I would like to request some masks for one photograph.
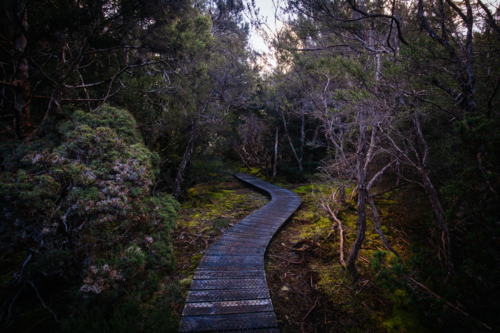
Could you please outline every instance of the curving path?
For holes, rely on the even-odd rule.
[[[228,331],[232,332],[275,333],[279,332],[276,319],[267,286],[264,269],[264,255],[268,244],[276,232],[301,204],[301,200],[297,195],[290,191],[265,182],[245,174],[241,173],[235,176],[243,181],[267,192],[272,196],[272,201],[244,219],[219,238],[206,253],[197,269],[189,292],[178,332],[217,332]]]

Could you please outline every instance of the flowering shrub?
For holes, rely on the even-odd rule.
[[[178,204],[170,195],[159,193],[152,197],[151,192],[156,176],[159,157],[145,147],[137,131],[134,118],[127,111],[107,106],[95,112],[76,111],[68,115],[67,119],[54,125],[54,132],[30,144],[5,145],[1,147],[2,161],[0,172],[0,249],[3,253],[20,254],[32,277],[39,272],[76,277],[81,281],[80,290],[85,293],[99,293],[111,287],[117,288],[147,267],[169,266],[172,262],[172,251],[169,239],[169,233],[175,221]],[[27,275],[22,272],[16,275],[17,283],[24,283]]]

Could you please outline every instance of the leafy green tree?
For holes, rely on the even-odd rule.
[[[71,1],[61,0],[53,1],[38,0],[34,1],[5,1],[1,18],[4,34],[1,39],[0,58],[2,62],[10,65],[3,67],[1,84],[3,88],[2,103],[3,116],[13,119],[17,139],[33,139],[37,132],[36,124],[54,115],[62,103],[81,103],[90,109],[103,105],[105,101],[123,87],[120,77],[134,69],[144,68],[177,55],[181,44],[175,42],[179,32],[177,22],[189,8],[189,2],[182,0],[165,2],[156,0],[146,1]],[[157,38],[160,32],[164,33],[161,40]]]

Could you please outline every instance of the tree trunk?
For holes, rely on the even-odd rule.
[[[303,156],[305,139],[305,117],[304,112],[302,112],[301,119],[301,141],[300,158],[300,163],[302,167]]]
[[[189,161],[193,146],[194,141],[197,136],[197,128],[199,120],[199,113],[195,118],[193,126],[191,130],[190,137],[181,163],[178,169],[177,175],[175,181],[174,197],[177,199],[180,197],[182,191],[181,188],[181,184],[183,177],[184,171],[188,161]]]
[[[375,228],[381,239],[384,245],[388,251],[390,256],[390,252],[393,252],[399,259],[400,257],[397,251],[390,245],[385,236],[381,228],[378,216],[378,214],[374,201],[372,197],[368,192],[368,200],[371,207],[374,218],[374,220]]]
[[[413,138],[417,160],[417,169],[422,178],[423,184],[432,207],[438,222],[438,226],[442,231],[443,252],[446,258],[446,262],[448,267],[449,273],[453,275],[454,271],[452,259],[451,242],[451,238],[442,206],[438,196],[438,194],[433,184],[426,171],[426,161],[428,153],[428,148],[425,139],[421,130],[418,115],[416,115],[410,119],[410,132]]]
[[[419,164],[418,170],[422,177],[425,189],[432,206],[434,212],[438,221],[438,226],[442,231],[443,251],[446,257],[446,260],[450,274],[454,274],[454,270],[452,261],[451,242],[449,230],[444,215],[444,211],[441,204],[436,190],[426,172],[424,167]]]
[[[295,157],[299,165],[299,170],[302,171],[303,171],[302,163],[301,162],[301,157],[300,159],[295,149],[290,136],[287,129],[286,119],[285,118],[284,113],[281,113],[282,118],[284,125],[285,133]]]
[[[28,27],[27,14],[27,10],[25,1],[20,1],[17,3],[16,22],[11,22],[14,28],[14,35],[18,35],[14,41],[15,50],[18,56],[15,63],[14,74],[14,83],[16,86],[14,90],[15,126],[16,134],[17,138],[21,140],[25,138],[30,125],[30,85],[28,64],[27,55],[27,40],[26,35]]]
[[[357,278],[357,272],[355,268],[355,262],[365,237],[366,227],[366,197],[367,199],[366,180],[365,162],[366,156],[366,132],[364,116],[364,110],[360,110],[360,120],[359,118],[360,127],[359,140],[357,154],[357,170],[358,192],[357,215],[358,213],[357,224],[358,229],[356,238],[349,256],[347,264],[348,270],[355,279]]]
[[[360,249],[364,240],[366,231],[366,207],[365,209],[366,201],[366,191],[363,187],[363,189],[358,189],[358,205],[357,203],[358,210],[357,225],[358,229],[356,238],[348,258],[347,266],[348,270],[355,279],[358,276],[355,267],[355,262],[357,258]]]
[[[57,89],[53,89],[52,92],[48,107],[43,119],[42,120],[37,128],[28,135],[25,138],[25,142],[29,142],[33,141],[36,137],[37,135],[41,134],[39,130],[42,130],[44,125],[48,118],[55,114],[58,109],[60,106],[59,102],[61,97],[61,92]]]
[[[274,152],[274,159],[273,170],[272,181],[270,182],[274,182],[275,177],[277,173],[277,169],[278,151],[278,132],[279,130],[277,126],[276,129],[275,139]]]
[[[265,152],[265,170],[266,180],[268,176],[269,178],[268,162],[268,150],[266,147]]]

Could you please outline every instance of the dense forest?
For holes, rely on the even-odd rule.
[[[500,332],[500,7],[487,0],[274,0],[275,17],[263,17],[254,1],[225,0],[3,0],[0,8],[0,328],[5,332],[176,332],[194,269],[210,243],[245,216],[266,203],[266,198],[237,182],[232,175],[242,171],[300,194],[303,204],[269,246],[265,269],[281,332]],[[261,34],[272,52],[266,55],[253,50],[248,41],[253,30]]]

